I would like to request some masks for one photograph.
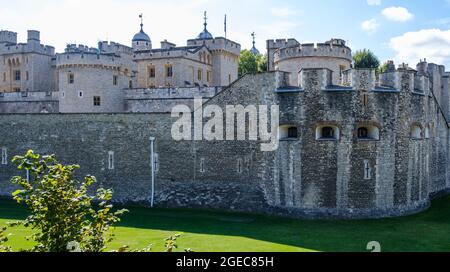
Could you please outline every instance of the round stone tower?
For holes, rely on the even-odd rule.
[[[342,75],[343,71],[350,69],[352,62],[352,53],[350,48],[346,46],[345,40],[339,39],[332,39],[324,43],[316,44],[301,44],[292,39],[287,41],[280,40],[274,41],[268,41],[269,54],[273,54],[273,56],[269,56],[269,60],[273,61],[271,65],[271,69],[282,71],[290,73],[290,85],[294,86],[298,86],[298,74],[302,69],[319,68],[326,68],[332,70],[332,84],[337,85],[341,83]]]

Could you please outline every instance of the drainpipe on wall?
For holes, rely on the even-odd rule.
[[[154,149],[154,145],[156,138],[154,137],[150,137],[151,155],[151,195],[150,204],[152,208],[154,207],[154,203],[155,187],[155,160]]]

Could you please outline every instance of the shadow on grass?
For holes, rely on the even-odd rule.
[[[130,211],[119,224],[120,227],[200,234],[242,237],[279,244],[322,251],[334,252],[345,251],[365,251],[367,243],[371,241],[377,241],[381,243],[383,251],[417,251],[421,252],[436,251],[450,251],[450,195],[434,200],[431,209],[420,214],[399,218],[373,220],[337,221],[315,221],[291,219],[260,215],[214,211],[173,209],[151,209],[139,207],[127,207]],[[23,219],[27,215],[26,210],[10,200],[1,199],[0,204],[0,219],[18,220]]]

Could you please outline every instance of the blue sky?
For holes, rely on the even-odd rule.
[[[132,37],[139,29],[139,13],[144,13],[145,21],[145,30],[151,37],[155,48],[159,46],[159,42],[165,39],[183,46],[187,39],[195,37],[202,29],[202,22],[203,11],[208,11],[209,30],[215,36],[224,36],[223,29],[224,14],[228,15],[228,37],[242,44],[243,48],[249,48],[251,44],[250,32],[255,31],[257,35],[257,47],[264,53],[265,39],[286,38],[295,38],[300,42],[322,42],[332,38],[341,38],[348,41],[353,50],[367,48],[373,50],[382,60],[394,59],[398,62],[406,61],[413,65],[421,58],[445,64],[450,68],[450,0],[407,1],[393,0],[322,0],[318,1],[288,0],[283,1],[277,0],[135,0],[124,1],[116,0],[98,0],[94,1],[80,0],[42,0],[38,1],[24,0],[0,0],[0,28],[19,32],[19,41],[25,41],[27,28],[41,30],[41,39],[43,43],[53,45],[61,52],[67,43],[79,43],[95,46],[99,40],[110,40],[129,45]]]

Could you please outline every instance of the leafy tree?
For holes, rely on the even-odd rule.
[[[388,62],[383,63],[380,67],[379,65],[379,68],[377,70],[377,74],[382,74],[387,72],[388,70]]]
[[[101,188],[97,190],[95,196],[90,196],[87,192],[96,181],[96,177],[88,176],[82,181],[74,180],[74,171],[79,169],[79,165],[63,165],[57,162],[53,156],[41,156],[30,150],[23,156],[16,156],[13,160],[20,170],[25,170],[29,172],[29,180],[19,176],[13,177],[12,182],[22,188],[13,193],[13,197],[19,204],[24,202],[31,214],[23,221],[10,224],[12,226],[22,225],[31,228],[36,231],[30,238],[38,243],[31,251],[38,252],[68,252],[72,251],[93,252],[100,252],[105,249],[105,245],[113,239],[113,235],[109,231],[113,224],[120,221],[120,216],[124,214],[126,210],[113,211],[113,207],[111,203],[112,191]],[[98,203],[97,208],[93,206],[94,201]]]
[[[364,50],[357,51],[354,56],[354,60],[355,68],[369,68],[376,69],[379,67],[380,63],[379,59],[377,57],[374,53],[367,49],[362,49]]]
[[[257,73],[262,72],[267,70],[267,58],[263,55],[260,54],[256,55],[252,53],[248,50],[243,50],[240,57],[239,62],[239,76],[242,76],[248,73]]]

